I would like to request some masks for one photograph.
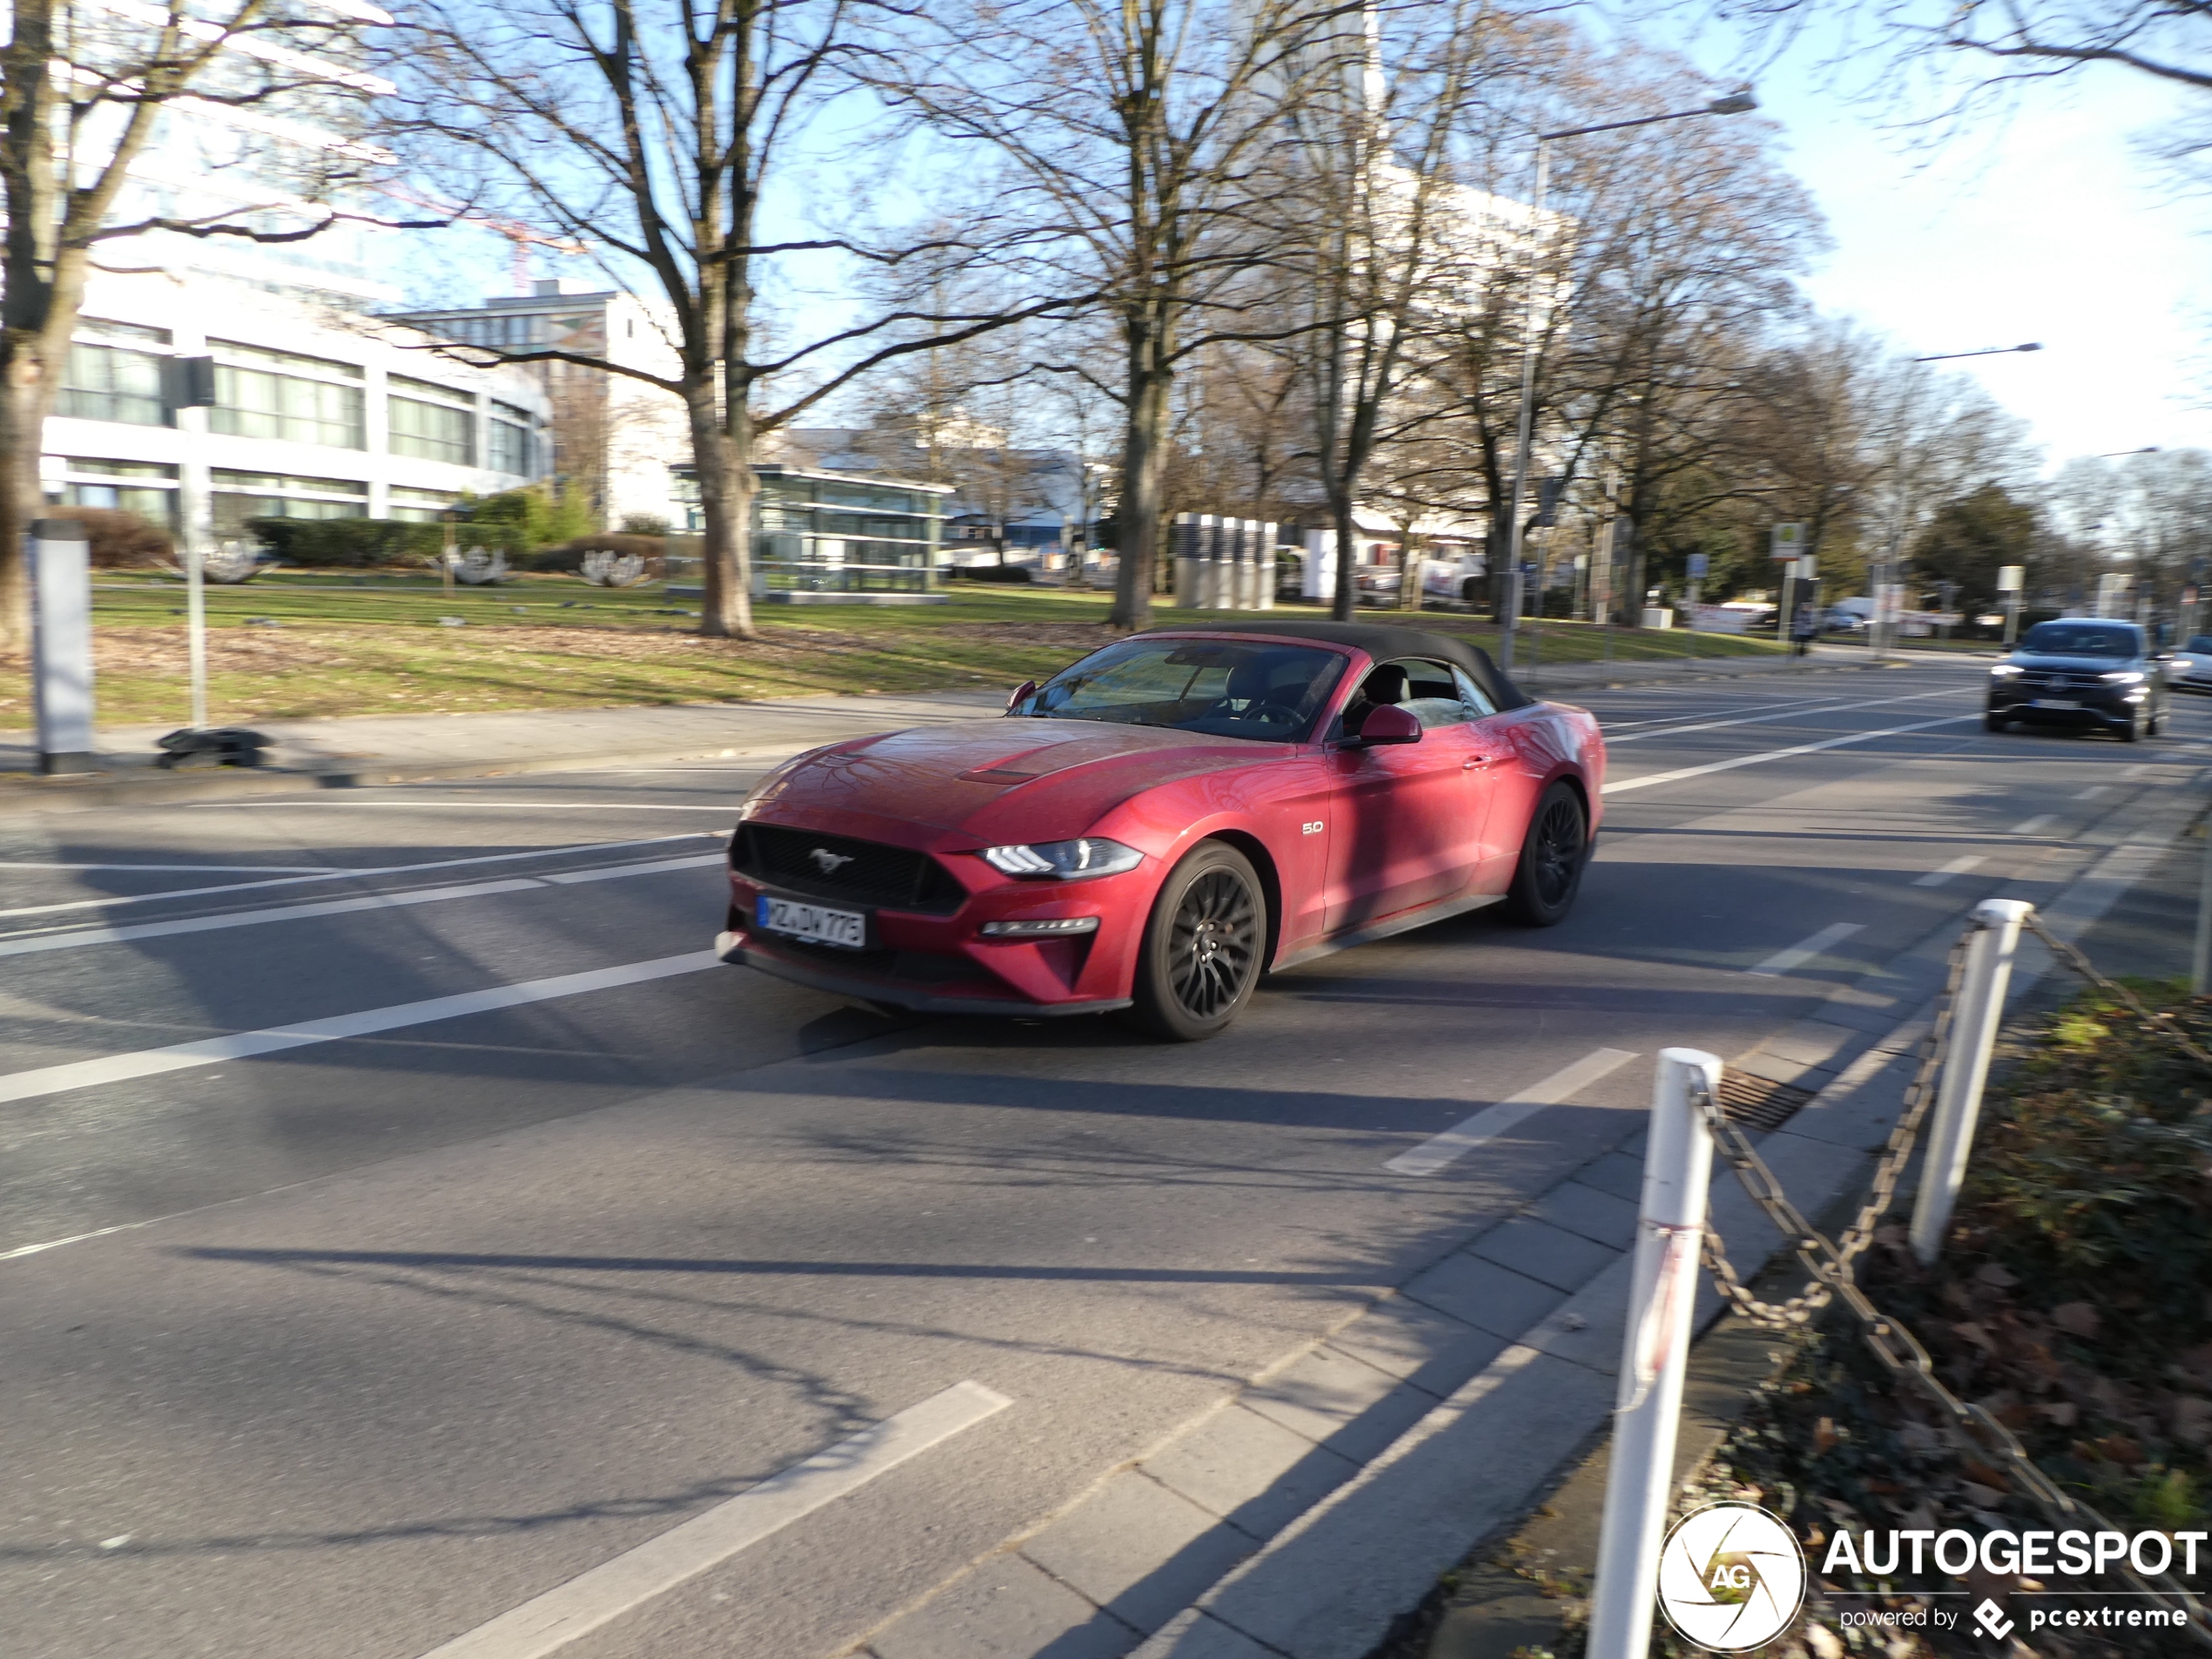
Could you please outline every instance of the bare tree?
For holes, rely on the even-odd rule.
[[[346,61],[359,25],[343,17],[307,16],[273,0],[242,0],[211,7],[177,0],[123,10],[73,6],[57,0],[16,0],[0,61],[0,201],[7,223],[0,259],[0,644],[21,644],[29,627],[23,539],[43,500],[39,469],[44,421],[55,403],[98,249],[159,233],[275,243],[305,240],[348,214],[327,204],[378,162],[378,151],[346,140],[344,105],[385,85]],[[330,143],[303,147],[266,135],[258,138],[260,167],[205,181],[203,213],[160,212],[161,198],[139,192],[132,179],[162,118],[183,119],[187,99],[193,120],[253,124],[263,115],[320,105]],[[150,245],[130,250],[140,260],[161,257]]]
[[[392,69],[407,97],[392,142],[450,186],[564,237],[591,242],[617,277],[634,272],[668,303],[679,368],[670,375],[559,348],[457,347],[470,361],[568,361],[661,387],[684,401],[704,522],[703,634],[751,637],[751,523],[759,442],[884,364],[1065,307],[1064,298],[1016,305],[1011,313],[933,308],[927,298],[945,264],[995,253],[988,229],[866,238],[849,229],[781,239],[765,231],[763,200],[773,183],[819,157],[831,138],[824,117],[866,115],[850,98],[867,45],[862,0],[725,0],[705,8],[684,0],[435,0],[415,10]],[[887,272],[934,262],[936,269],[891,300],[810,330],[790,297],[828,266]]]
[[[1149,621],[1164,509],[1177,378],[1190,358],[1218,338],[1264,338],[1284,332],[1272,304],[1246,277],[1273,254],[1256,229],[1251,180],[1257,162],[1284,137],[1283,115],[1335,60],[1339,20],[1361,10],[1355,0],[955,0],[927,9],[923,40],[907,39],[880,88],[961,153],[988,157],[988,190],[1033,230],[1022,259],[1040,291],[1096,292],[1119,334],[1119,371],[1109,378],[1073,354],[1053,361],[1122,406],[1125,419],[1118,515],[1120,567],[1113,622],[1133,629]]]

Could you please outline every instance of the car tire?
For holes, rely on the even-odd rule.
[[[2114,734],[2121,742],[2131,743],[2138,741],[2144,734],[2145,719],[2141,712],[2132,713],[2125,725],[2116,729]]]
[[[1551,927],[1564,920],[1571,909],[1590,850],[1586,816],[1581,799],[1568,784],[1556,780],[1543,792],[1531,817],[1503,910],[1507,919],[1523,927]]]
[[[1133,1015],[1156,1036],[1179,1042],[1203,1041],[1228,1028],[1250,1000],[1264,968],[1269,921],[1262,886],[1251,864],[1231,846],[1211,840],[1201,844],[1177,865],[1162,885],[1145,927],[1136,976]]]
[[[2006,732],[2012,723],[2009,719],[1993,712],[1985,715],[1985,727],[1987,732],[2000,733]]]

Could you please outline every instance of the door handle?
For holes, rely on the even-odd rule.
[[[1478,757],[1463,760],[1462,769],[1470,771],[1487,766],[1495,764],[1499,757]]]

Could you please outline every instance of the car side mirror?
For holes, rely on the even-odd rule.
[[[1038,688],[1034,679],[1024,682],[1012,691],[1008,699],[1006,711],[1010,714],[1014,712],[1026,698],[1035,693]]]
[[[1393,705],[1383,705],[1372,708],[1366,717],[1357,738],[1358,745],[1365,747],[1418,743],[1424,734],[1420,721],[1411,711]]]

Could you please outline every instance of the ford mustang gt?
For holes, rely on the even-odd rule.
[[[853,739],[799,755],[765,778],[744,802],[730,850],[731,907],[716,946],[722,960],[875,1004],[921,1011],[1043,1015],[1130,1009],[1157,1035],[1183,1041],[1212,1036],[1237,1017],[1264,974],[1490,904],[1522,925],[1549,926],[1568,914],[1597,829],[1605,754],[1596,722],[1585,710],[1529,698],[1463,640],[1394,626],[1280,621],[1164,628],[1123,638],[1013,696],[1005,716]]]

